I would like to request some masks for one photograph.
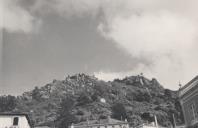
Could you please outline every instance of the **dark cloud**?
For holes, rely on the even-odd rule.
[[[79,18],[76,20],[67,20],[63,18],[56,15],[49,15],[42,19],[44,23],[39,32],[34,34],[14,33],[4,32],[3,63],[3,68],[4,84],[3,88],[4,93],[12,93],[16,94],[21,93],[25,90],[31,89],[34,86],[41,86],[55,79],[64,79],[65,75],[72,74],[83,72],[90,74],[94,74],[94,72],[105,71],[113,71],[117,72],[125,70],[133,69],[134,65],[138,63],[137,59],[132,59],[128,54],[123,52],[115,46],[110,40],[105,40],[101,35],[100,37],[96,28],[97,20],[87,17]],[[15,87],[20,87],[20,89],[16,91]]]

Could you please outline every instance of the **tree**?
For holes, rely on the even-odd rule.
[[[9,110],[9,112],[14,110],[16,108],[17,102],[16,98],[13,96],[7,95],[9,96],[1,96],[0,99],[0,112],[8,112]]]
[[[72,97],[68,97],[64,99],[63,99],[60,105],[60,107],[57,113],[58,117],[57,118],[56,123],[59,128],[66,128],[71,125],[71,124],[76,122],[77,120],[74,115],[73,116],[72,110],[75,106],[75,102]]]
[[[141,117],[138,115],[133,114],[128,117],[128,122],[129,122],[131,126],[137,126],[143,123]]]
[[[164,92],[166,98],[168,99],[172,98],[172,91],[168,89],[165,89]]]
[[[136,101],[143,102],[144,101],[149,102],[153,99],[152,98],[148,92],[149,91],[143,90],[142,90],[138,92],[135,98]]]
[[[123,120],[127,118],[127,115],[126,110],[123,104],[121,103],[117,103],[113,105],[112,108],[112,117],[119,120]]]
[[[150,112],[146,112],[142,114],[141,117],[143,120],[151,122],[154,122],[154,115],[149,113]]]
[[[41,99],[41,95],[40,91],[38,87],[35,87],[33,91],[32,92],[32,98],[38,101],[42,100]]]
[[[85,92],[82,92],[79,96],[77,100],[78,101],[78,105],[85,105],[92,102],[92,99],[90,95],[89,97],[89,94]]]

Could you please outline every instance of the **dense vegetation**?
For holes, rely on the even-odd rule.
[[[156,79],[149,80],[142,76],[133,76],[127,77],[121,80],[117,79],[111,82],[106,82],[99,80],[93,76],[88,76],[84,74],[78,74],[73,76],[69,76],[64,80],[53,80],[53,82],[46,85],[40,88],[36,87],[30,92],[26,92],[21,96],[16,97],[8,96],[4,96],[0,97],[0,111],[3,112],[7,111],[24,112],[28,113],[31,117],[34,123],[38,125],[47,125],[52,126],[56,125],[60,127],[64,127],[69,125],[72,123],[95,119],[107,118],[109,116],[121,120],[127,119],[131,125],[136,125],[140,124],[144,122],[152,122],[154,118],[152,116],[156,115],[160,124],[160,125],[167,126],[172,124],[172,115],[175,115],[177,124],[183,123],[183,118],[181,113],[181,109],[180,105],[178,101],[177,92],[165,89],[160,85]]]

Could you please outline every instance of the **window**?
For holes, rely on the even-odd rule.
[[[14,117],[13,121],[13,125],[18,125],[19,119],[18,117]]]
[[[193,121],[196,117],[195,109],[195,105],[193,103],[190,107],[190,113],[192,116]]]

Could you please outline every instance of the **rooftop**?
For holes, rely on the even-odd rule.
[[[94,120],[90,120],[78,123],[79,124],[76,124],[72,125],[76,127],[81,126],[94,126],[105,125],[103,124],[108,125],[114,125],[119,124],[117,125],[122,124],[128,124],[128,122],[117,120],[112,118],[108,118],[106,119]]]
[[[190,90],[195,87],[198,86],[198,76],[195,77],[189,82],[179,90],[179,96],[181,97],[185,94]]]

